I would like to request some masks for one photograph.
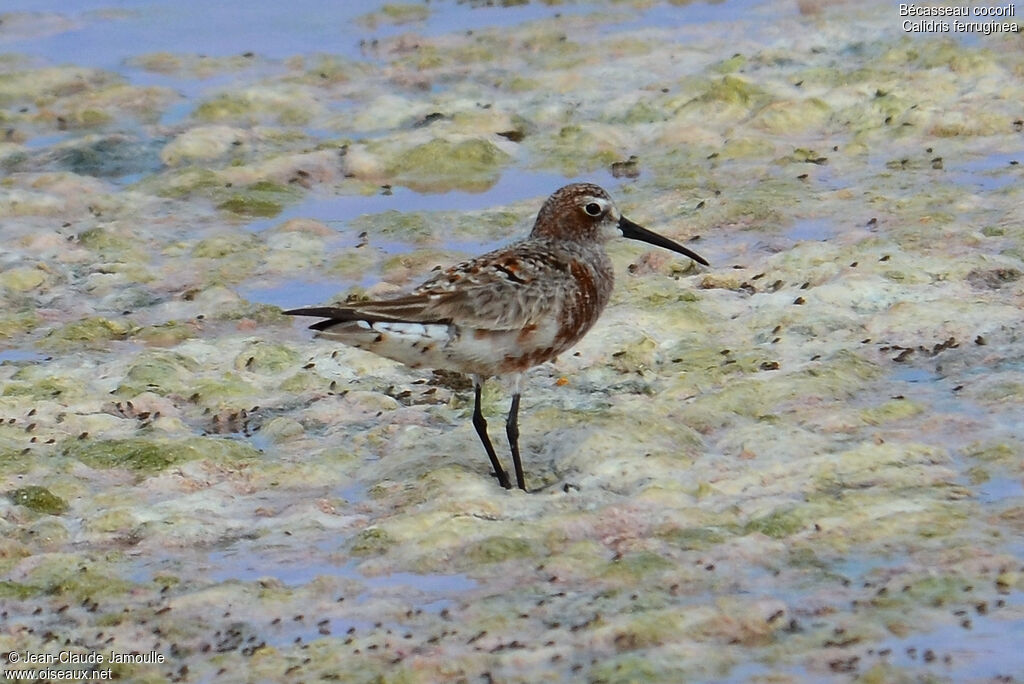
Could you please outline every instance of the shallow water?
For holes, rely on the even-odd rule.
[[[270,2],[251,2],[241,14],[236,6],[205,3],[195,0],[172,2],[165,0],[82,0],[71,7],[53,0],[7,0],[3,9],[8,12],[55,12],[71,18],[75,28],[52,35],[0,42],[0,47],[57,61],[117,70],[124,68],[124,61],[142,52],[198,53],[213,56],[228,56],[253,51],[273,60],[323,51],[356,59],[365,58],[359,42],[412,30],[427,35],[461,32],[493,26],[512,25],[564,15],[587,14],[595,10],[586,1],[551,5],[541,2],[512,3],[507,6],[448,0],[430,3],[427,21],[368,28],[354,20],[387,4],[386,0],[374,0],[356,3],[325,3],[320,0],[299,0],[285,4]],[[730,0],[712,3],[691,3],[683,12],[674,6],[656,5],[616,27],[614,31],[728,21],[751,12],[765,0]],[[132,41],[122,40],[130,34]]]
[[[258,2],[244,8],[196,3],[8,0],[3,11],[64,12],[71,28],[0,39],[0,49],[43,63],[101,67],[137,86],[167,86],[180,97],[144,117],[115,111],[112,121],[60,131],[47,113],[13,123],[14,172],[3,179],[5,304],[1,372],[0,602],[13,627],[0,635],[0,649],[46,649],[49,631],[81,644],[114,637],[119,647],[171,649],[191,672],[135,671],[121,675],[217,682],[220,664],[253,680],[350,678],[641,681],[843,681],[882,662],[894,677],[956,681],[1021,672],[1021,572],[1024,567],[1020,329],[1019,132],[1012,133],[1024,64],[1013,50],[999,80],[989,52],[902,37],[879,9],[844,2],[805,17],[793,2],[734,0],[717,3],[428,3],[426,20],[369,27],[354,20],[386,3]],[[605,318],[575,350],[531,373],[520,422],[531,495],[496,491],[471,423],[467,392],[460,384],[313,339],[275,309],[320,303],[389,276],[402,283],[441,263],[521,238],[543,196],[571,180],[595,181],[629,204],[633,220],[703,237],[694,247],[714,265],[697,271],[638,246],[611,248],[619,285]],[[222,93],[280,94],[282,82],[302,79],[319,119],[275,119],[273,108],[212,123],[254,134],[253,148],[164,168],[163,147],[201,122],[195,108]],[[388,165],[430,137],[497,141],[516,153],[484,181],[419,193],[388,177]],[[382,178],[326,176],[293,186],[289,159],[326,141],[380,155]],[[133,55],[161,51],[252,59],[210,74],[150,72],[126,63]],[[363,105],[348,89],[390,95],[413,114],[396,124],[345,126]],[[233,213],[217,207],[233,190],[257,181],[283,196],[279,209]],[[322,52],[366,66],[327,85],[287,60]],[[959,77],[982,88],[977,111],[956,109],[968,123],[1006,115],[979,133],[945,117]],[[395,210],[422,221],[410,240],[384,226],[364,239],[352,226],[358,217]],[[923,126],[887,127],[876,102],[913,113],[923,99],[943,137]],[[331,260],[362,243],[417,266],[348,265]],[[501,413],[508,404],[491,384],[483,401],[502,457]],[[192,168],[214,178],[196,188],[146,182]],[[136,446],[142,462],[112,465],[88,448]],[[820,654],[839,631],[861,634],[829,664]],[[492,210],[498,227],[476,232],[458,213]],[[609,165],[636,152],[640,177],[616,178]],[[530,123],[520,143],[503,136],[515,115]],[[752,143],[723,164],[715,156],[735,140]],[[831,150],[827,166],[802,162],[808,149]],[[412,125],[431,110],[454,114],[423,128]],[[579,167],[565,162],[597,149],[605,154]],[[279,230],[289,219],[313,219],[322,225]],[[926,348],[897,362],[894,344]],[[960,347],[928,353],[953,334]],[[960,610],[973,612],[970,630],[956,623]],[[907,100],[890,104],[879,81]]]

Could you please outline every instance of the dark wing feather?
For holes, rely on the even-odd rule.
[[[360,320],[371,322],[407,322],[430,323],[447,323],[451,320],[434,310],[430,305],[433,297],[420,295],[408,295],[391,300],[370,301],[348,306],[303,308],[284,311],[286,315],[321,317],[327,319],[309,327],[315,330],[323,330],[339,323]]]
[[[562,255],[534,241],[526,241],[464,262],[438,273],[408,294],[394,299],[363,302],[337,307],[321,307],[297,309],[283,312],[289,315],[319,316],[328,319],[314,324],[312,329],[323,330],[337,324],[354,320],[373,322],[457,323],[462,327],[512,330],[529,326],[551,310],[552,297],[577,286]]]

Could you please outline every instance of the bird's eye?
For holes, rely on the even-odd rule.
[[[593,217],[599,216],[602,212],[602,208],[597,202],[592,202],[585,205],[584,210],[587,214]]]

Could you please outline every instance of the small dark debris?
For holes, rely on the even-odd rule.
[[[914,349],[903,349],[897,356],[892,359],[893,361],[898,362],[904,362],[914,353]]]
[[[498,132],[497,135],[516,143],[521,142],[526,136],[525,131],[518,129],[513,129],[506,131]]]
[[[976,269],[967,274],[966,281],[975,288],[984,289],[998,289],[1005,285],[1016,281],[1020,279],[1022,275],[1021,271],[1014,268],[997,268],[993,269]]]
[[[430,125],[440,120],[451,118],[444,114],[439,112],[433,112],[426,115],[412,124],[412,128],[422,128]]]
[[[631,155],[627,160],[613,162],[610,167],[611,172],[613,177],[618,178],[629,178],[631,179],[639,177],[640,173],[638,159],[635,155]]]

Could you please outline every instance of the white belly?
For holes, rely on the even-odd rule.
[[[352,321],[339,324],[319,333],[324,338],[336,340],[399,362],[414,368],[436,368],[486,376],[520,371],[549,359],[564,350],[554,343],[556,326],[542,326],[529,330],[482,330],[461,328],[454,324],[432,323],[428,324]]]

